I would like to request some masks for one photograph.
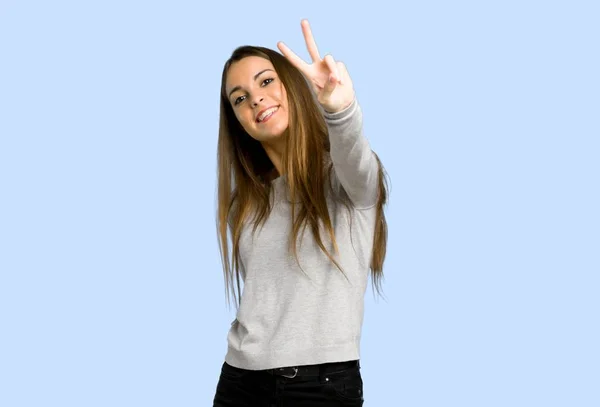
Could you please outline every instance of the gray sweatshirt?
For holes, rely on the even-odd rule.
[[[374,232],[378,186],[378,165],[367,140],[363,135],[362,112],[356,98],[348,108],[336,113],[323,112],[330,134],[333,186],[344,190],[352,202],[351,213],[341,204],[333,205],[333,199],[327,199],[340,254],[336,259],[347,276],[348,281],[315,243],[309,227],[298,239],[298,257],[302,270],[298,266],[295,257],[288,249],[291,211],[285,188],[286,177],[282,176],[272,181],[275,205],[264,225],[252,233],[252,227],[245,227],[240,240],[240,252],[243,287],[240,305],[227,337],[228,346],[225,361],[232,366],[252,370],[343,361],[360,359],[360,342],[364,311],[364,296],[368,280]],[[331,253],[328,234],[322,230],[322,238]]]

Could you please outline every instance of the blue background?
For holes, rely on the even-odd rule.
[[[593,1],[431,1],[395,3],[382,0],[351,4],[340,1],[267,2],[133,1],[1,1],[0,8],[0,406],[207,406],[211,404],[226,349],[226,335],[235,310],[227,307],[214,223],[217,126],[220,76],[223,64],[236,45],[251,44],[272,47],[280,40],[308,60],[299,21],[308,17],[321,53],[346,62],[364,113],[366,135],[386,166],[391,182],[388,255],[385,266],[384,300],[368,288],[361,354],[366,406],[578,406],[600,406],[599,298],[600,274],[600,95],[598,39],[600,7]]]

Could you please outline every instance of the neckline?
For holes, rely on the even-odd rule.
[[[286,175],[284,174],[285,175],[281,175],[275,178],[271,181],[271,185],[273,185],[278,184],[282,182],[286,179]]]

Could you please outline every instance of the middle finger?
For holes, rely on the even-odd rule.
[[[308,20],[304,19],[301,23],[302,29],[309,54],[313,62],[316,62],[321,60],[317,46],[311,31],[310,26]]]

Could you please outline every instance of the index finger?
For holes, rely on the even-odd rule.
[[[303,73],[307,72],[309,65],[281,41],[280,40],[277,44],[278,47],[287,59],[297,68]]]

